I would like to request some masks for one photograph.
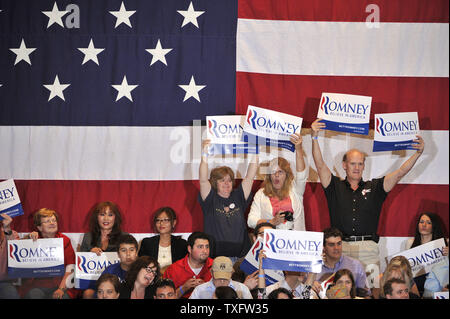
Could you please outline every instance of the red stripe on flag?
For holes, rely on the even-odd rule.
[[[88,230],[88,212],[98,201],[113,201],[122,209],[123,229],[131,233],[149,233],[154,232],[151,225],[152,215],[157,209],[163,206],[171,206],[178,215],[175,232],[190,232],[203,230],[203,218],[200,206],[197,200],[197,196],[199,189],[198,181],[86,181],[52,180],[14,180],[26,215],[14,218],[13,228],[20,232],[26,232],[33,229],[32,214],[40,208],[45,207],[56,210],[61,218],[59,228],[61,232],[84,232]]]
[[[449,78],[409,77],[383,77],[327,76],[277,75],[241,72],[237,72],[236,99],[236,114],[246,114],[248,105],[253,105],[303,117],[305,123],[302,127],[308,127],[316,118],[322,92],[341,93],[372,96],[372,105],[371,118],[374,118],[373,114],[382,113],[405,112],[418,112],[421,130],[449,130]]]
[[[32,214],[40,208],[45,207],[53,209],[59,213],[61,218],[59,227],[62,232],[86,232],[88,228],[88,212],[96,203],[97,199],[114,201],[121,207],[127,207],[123,213],[123,230],[132,233],[149,233],[154,232],[150,225],[153,212],[161,206],[172,206],[178,215],[175,232],[184,233],[203,229],[203,217],[200,206],[197,201],[197,197],[199,189],[198,181],[167,181],[163,182],[143,181],[59,181],[37,180],[15,180],[16,185],[24,208],[25,215],[14,218],[13,229],[23,233],[32,230]],[[441,216],[447,230],[449,225],[448,206],[449,189],[448,185],[412,185],[400,184],[393,189],[387,198],[383,208],[379,226],[379,235],[384,236],[412,236],[414,232],[414,223],[418,213],[426,210],[434,212]],[[305,219],[307,231],[320,231],[329,226],[329,219],[327,203],[322,187],[319,183],[308,183],[304,195]],[[255,181],[253,189],[254,193],[260,186],[262,181]]]
[[[335,21],[358,22],[365,22],[369,15],[374,12],[370,5],[377,5],[379,9],[380,22],[424,22],[445,23],[449,22],[449,0],[379,0],[375,1],[371,0],[318,0],[310,1],[288,0],[239,0],[238,17],[249,19],[278,20],[309,21]]]

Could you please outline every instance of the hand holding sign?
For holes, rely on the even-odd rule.
[[[210,148],[211,142],[209,139],[206,139],[202,141],[202,156],[206,156],[209,155]]]
[[[321,129],[326,129],[326,124],[322,122],[322,120],[321,118],[317,118],[311,125],[311,136],[313,137],[317,137]]]
[[[302,143],[302,137],[300,133],[301,132],[299,132],[291,135],[290,139],[291,143],[293,143],[296,151],[301,151]]]
[[[6,213],[2,213],[0,216],[3,217],[2,223],[3,225],[3,231],[8,232],[10,229],[10,225],[12,221],[12,218],[8,215]]]
[[[399,113],[393,113],[375,114],[374,121],[375,122],[374,129],[374,139],[373,150],[374,152],[381,151],[391,151],[407,149],[417,149],[420,155],[423,150],[423,139],[418,134],[420,133],[418,113],[416,112],[403,112]]]
[[[419,135],[416,135],[417,139],[413,140],[414,144],[412,144],[412,148],[416,149],[419,154],[422,154],[424,150],[424,146],[425,147],[423,138]]]

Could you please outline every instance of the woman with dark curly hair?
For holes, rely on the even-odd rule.
[[[153,299],[156,288],[156,284],[160,278],[160,267],[157,261],[153,257],[147,256],[138,257],[138,258],[131,266],[128,272],[125,280],[121,285],[119,299]]]
[[[107,201],[96,204],[90,212],[89,227],[89,232],[85,233],[80,247],[79,247],[78,251],[85,252],[93,252],[99,255],[103,252],[112,252],[117,251],[117,242],[121,234],[127,234],[121,231],[122,217],[119,207],[114,202]]]

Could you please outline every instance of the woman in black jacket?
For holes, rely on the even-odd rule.
[[[153,228],[159,234],[153,237],[145,238],[142,240],[140,249],[138,253],[139,256],[150,256],[155,258],[159,263],[162,273],[171,264],[185,257],[187,253],[187,242],[180,237],[172,235],[172,233],[176,225],[177,219],[175,211],[169,207],[160,207],[155,213],[153,219]]]

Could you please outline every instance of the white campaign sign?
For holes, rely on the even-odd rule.
[[[239,115],[227,115],[223,116],[206,116],[207,126],[207,137],[212,143],[225,144],[232,144],[243,143],[241,141],[243,128],[245,121],[245,116]]]
[[[448,291],[442,292],[435,292],[433,295],[433,299],[449,299],[449,293]]]
[[[335,131],[344,132],[367,135],[369,131],[369,126],[370,116],[372,97],[337,93],[322,93],[321,99],[319,105],[318,113],[317,117],[322,119],[322,122],[326,124],[326,129]]]
[[[63,238],[51,238],[51,239],[23,240],[12,240],[8,241],[8,275],[13,278],[21,277],[25,278],[42,277],[52,277],[64,275],[64,255]]]
[[[16,187],[13,179],[9,179],[0,183],[0,214],[5,213],[12,217],[23,215],[24,213]],[[0,221],[4,218],[0,216]]]
[[[259,269],[259,255],[263,249],[263,242],[261,238],[258,238],[253,245],[245,257],[243,261],[240,266],[241,270],[245,272],[248,276],[254,272]],[[283,275],[282,271],[270,269],[266,269],[265,272],[265,276],[266,286],[268,286],[284,279],[284,275]]]
[[[391,151],[407,149],[412,149],[413,140],[416,139],[416,135],[420,134],[418,114],[417,112],[405,112],[403,113],[397,113],[375,114],[375,121],[374,138],[373,151]]]
[[[209,150],[209,154],[240,154],[245,153],[254,154],[258,153],[258,148],[255,144],[250,145],[242,140],[243,127],[245,122],[245,116],[237,115],[227,115],[223,116],[206,116],[207,126],[207,139],[211,141],[211,146]]]
[[[243,139],[251,143],[263,145],[271,145],[281,147],[289,150],[293,152],[295,149],[294,145],[290,142],[290,136],[295,133],[300,133],[303,119],[299,117],[258,107],[249,105],[247,111],[244,127]]]
[[[295,271],[320,273],[322,268],[323,232],[313,232],[286,230],[266,229],[264,232],[264,248],[266,256],[263,260],[263,268]]]
[[[86,289],[93,286],[102,273],[109,265],[114,264],[120,262],[117,252],[103,252],[99,257],[96,253],[86,252],[76,252],[75,280],[75,288]]]
[[[407,258],[411,266],[412,272],[414,277],[429,273],[432,267],[447,257],[443,256],[443,248],[445,247],[445,243],[443,238],[441,238],[413,248],[408,250],[406,250],[391,256],[389,260],[396,256],[403,256]]]

